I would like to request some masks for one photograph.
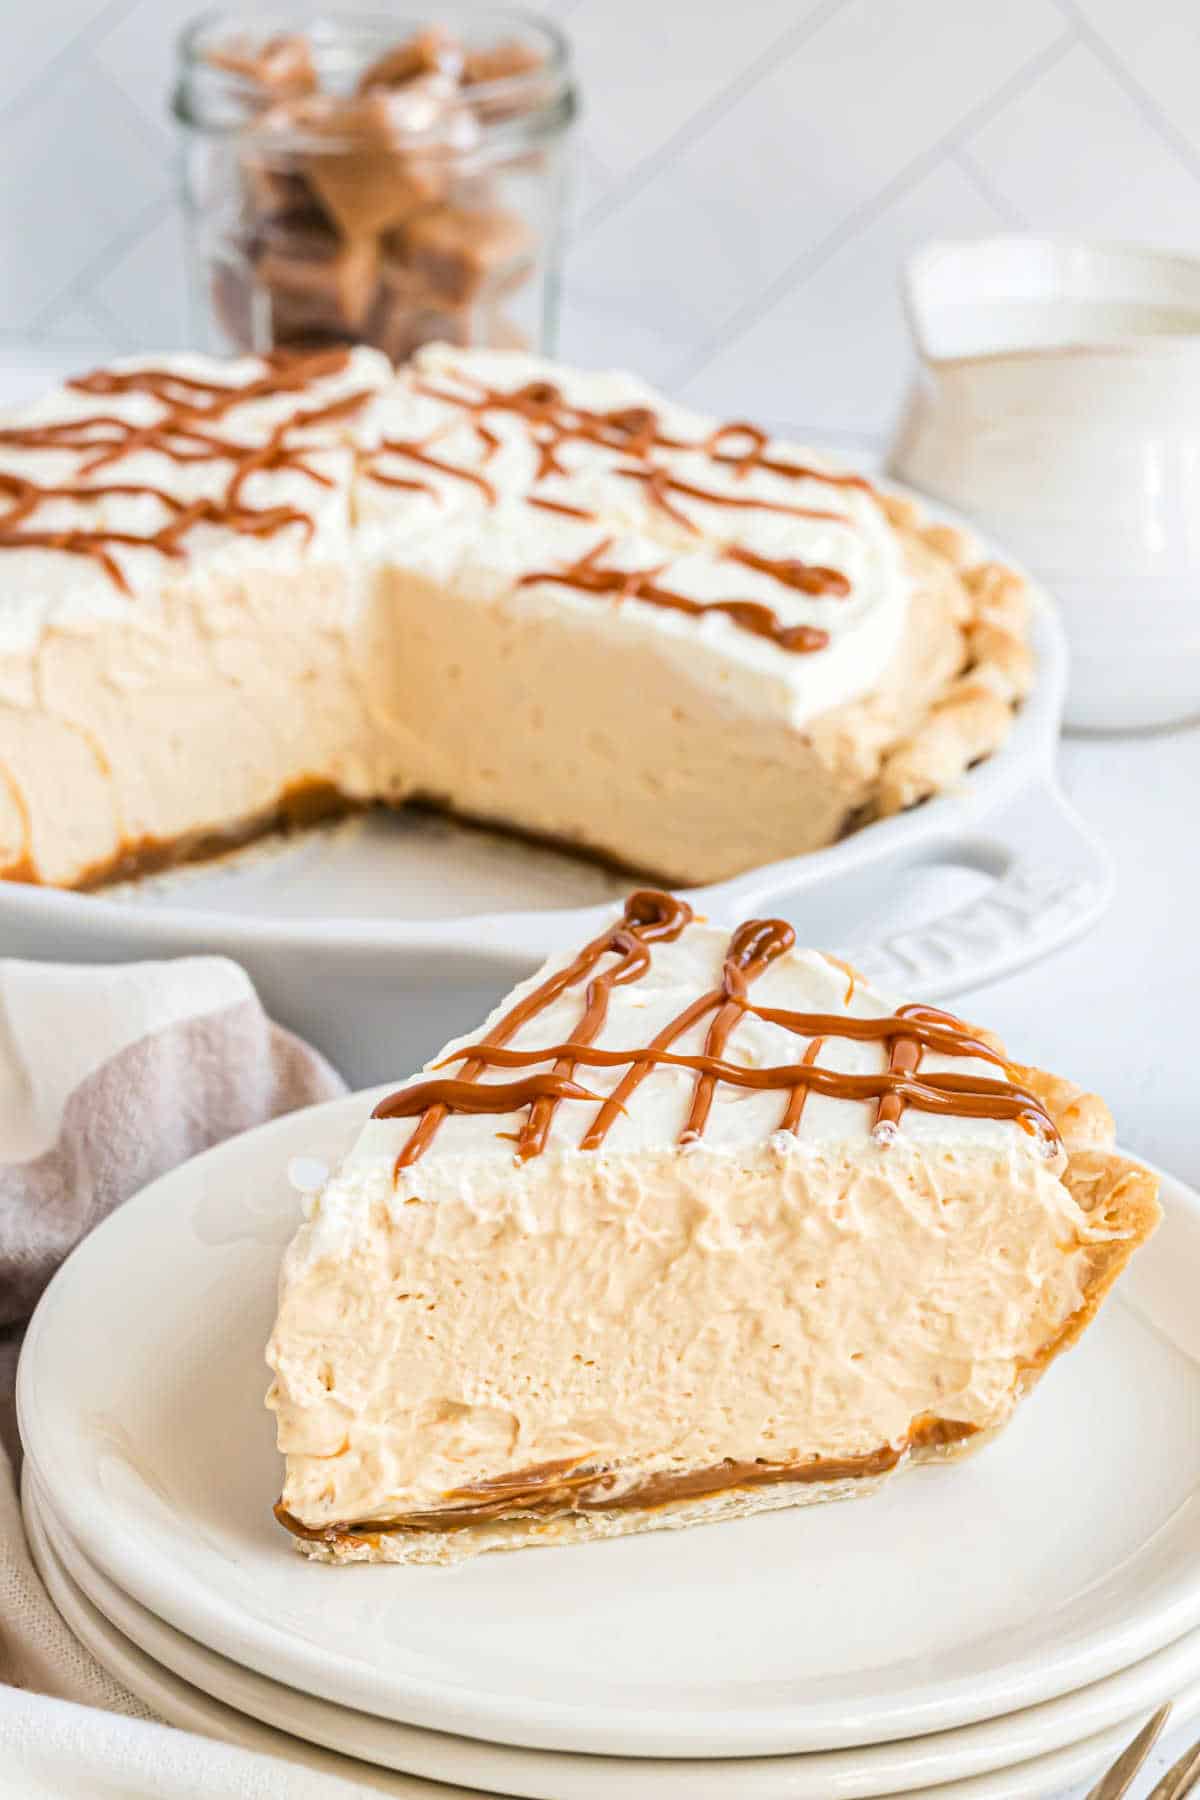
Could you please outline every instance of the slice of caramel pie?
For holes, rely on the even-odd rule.
[[[302,359],[134,359],[77,379],[0,424],[0,877],[76,887],[223,847],[281,819],[333,808],[425,801],[684,883],[706,882],[835,841],[851,824],[919,802],[1000,743],[1030,676],[1024,584],[1010,571],[975,559],[962,533],[922,524],[911,504],[883,498],[866,480],[738,421],[721,425],[672,405],[631,375],[579,373],[524,354],[428,348],[398,374],[377,352],[332,350]]]
[[[596,938],[516,988],[489,1019],[378,1105],[343,1165],[317,1196],[286,1255],[268,1362],[286,1475],[277,1514],[303,1552],[331,1561],[447,1561],[486,1550],[620,1535],[865,1493],[905,1466],[973,1451],[1002,1426],[1054,1356],[1077,1337],[1158,1215],[1154,1177],[1113,1153],[1113,1124],[1101,1100],[1039,1070],[1014,1066],[994,1038],[928,1005],[893,1005],[835,959],[799,948],[784,921],[754,920],[732,931],[699,921],[681,898],[640,891]]]

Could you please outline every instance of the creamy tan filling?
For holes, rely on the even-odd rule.
[[[908,735],[964,663],[963,584],[916,543],[917,595],[888,515],[861,479],[814,467],[814,454],[680,410],[630,375],[577,373],[533,357],[429,347],[399,376],[376,352],[326,357],[288,371],[186,356],[124,364],[53,392],[0,429],[11,526],[0,574],[0,875],[71,885],[271,820],[284,797],[315,786],[355,801],[428,797],[467,814],[590,847],[647,873],[697,883],[833,841],[873,792],[883,752]],[[585,565],[605,578],[597,589],[571,575]]]
[[[1015,1404],[1015,1379],[1080,1303],[1086,1220],[1047,1161],[1022,1149],[900,1141],[815,1149],[777,1140],[736,1153],[666,1151],[635,1156],[549,1152],[520,1168],[504,1163],[452,1171],[437,1203],[391,1186],[390,1165],[366,1164],[342,1174],[357,1190],[337,1252],[317,1254],[321,1218],[302,1228],[285,1261],[279,1316],[269,1350],[280,1446],[288,1458],[282,1505],[305,1527],[379,1520],[446,1506],[448,1495],[503,1475],[565,1460],[613,1472],[604,1492],[612,1500],[648,1481],[723,1464],[859,1458],[902,1443],[924,1415],[983,1429],[1002,1423]]]
[[[883,747],[910,725],[962,656],[949,593],[930,578],[914,597],[911,629],[875,695],[799,731],[789,726],[765,676],[753,693],[721,698],[721,650],[703,650],[683,661],[634,618],[614,632],[604,611],[550,610],[532,623],[490,594],[486,570],[466,570],[458,586],[396,567],[372,575],[314,559],[282,582],[273,566],[232,580],[182,581],[166,588],[151,629],[144,614],[83,630],[49,629],[29,659],[0,661],[0,872],[65,885],[85,881],[146,845],[168,845],[268,817],[287,793],[316,782],[355,800],[430,798],[468,815],[588,846],[630,866],[681,881],[708,881],[831,841],[865,799]]]

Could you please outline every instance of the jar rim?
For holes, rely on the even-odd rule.
[[[177,121],[194,129],[219,133],[239,130],[262,104],[262,90],[253,79],[211,63],[207,53],[219,42],[251,33],[263,42],[280,35],[305,35],[314,45],[341,43],[349,48],[357,36],[364,52],[385,48],[438,23],[473,37],[514,35],[535,39],[544,56],[534,68],[472,84],[471,104],[478,109],[484,141],[515,135],[525,137],[567,125],[576,113],[569,38],[554,21],[523,7],[454,5],[383,12],[377,9],[339,11],[333,16],[319,4],[302,3],[286,11],[233,6],[212,7],[189,20],[176,39],[179,76],[171,106]],[[204,89],[228,103],[245,103],[246,115],[219,121],[206,115],[202,103]],[[487,108],[498,107],[501,118],[487,119]],[[318,147],[330,151],[335,145],[325,136]],[[534,105],[518,105],[532,94],[538,95]]]

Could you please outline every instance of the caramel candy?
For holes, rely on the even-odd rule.
[[[528,350],[530,345],[527,335],[491,305],[452,305],[430,293],[420,276],[408,268],[384,263],[376,301],[368,322],[367,336],[395,362],[404,362],[427,342],[444,342],[458,345],[485,344],[496,348]]]
[[[375,88],[402,86],[424,75],[440,73],[458,80],[462,74],[464,60],[461,45],[445,30],[435,26],[393,47],[366,70],[358,83],[356,92],[361,95]]]
[[[252,218],[309,217],[313,223],[329,223],[309,182],[298,170],[276,162],[266,162],[250,148],[242,154],[241,169],[247,207]]]
[[[477,335],[472,331],[469,313],[464,311],[450,312],[428,311],[419,313],[397,308],[377,335],[373,335],[372,340],[395,364],[405,363],[426,343],[445,343],[463,347],[470,345]]]
[[[308,38],[299,34],[281,34],[256,47],[249,39],[233,40],[224,48],[215,48],[207,54],[212,65],[242,77],[262,89],[265,97],[278,98],[307,95],[316,91],[318,83]]]
[[[300,167],[317,195],[347,239],[375,235],[393,228],[418,208],[444,197],[457,153],[472,146],[478,130],[456,96],[457,90],[440,76],[428,76],[401,89],[377,89],[349,101],[315,101],[289,110],[291,126],[314,136],[328,136],[330,145],[305,157]]]
[[[517,116],[541,103],[536,91],[499,92],[494,94],[470,92],[494,84],[515,82],[521,77],[531,75],[542,66],[543,58],[536,49],[517,40],[509,40],[488,48],[467,51],[463,60],[462,80],[471,104],[479,119],[492,122]]]
[[[471,52],[444,29],[433,27],[397,44],[367,68],[350,95],[320,90],[307,40],[280,36],[259,44],[236,40],[210,58],[261,89],[261,106],[247,117],[237,147],[243,195],[241,242],[230,245],[230,263],[214,275],[214,306],[236,343],[256,348],[368,341],[401,362],[431,338],[459,344],[514,341],[519,334],[494,312],[497,299],[510,293],[535,265],[536,237],[520,216],[498,205],[490,166],[471,154],[481,143],[480,119],[508,116],[536,103],[522,78],[543,65],[540,54],[516,40]]]
[[[507,40],[488,49],[474,49],[466,52],[463,61],[463,82],[468,86],[501,80],[508,80],[531,72],[542,65],[542,56],[536,49],[517,40]]]
[[[419,158],[367,149],[312,159],[308,165],[308,177],[318,196],[347,239],[372,238],[400,224],[418,210],[440,199],[445,190],[446,172],[435,158]]]
[[[441,341],[464,346],[475,340],[469,307],[449,305],[429,288],[420,275],[403,266],[385,261],[381,268],[379,285],[367,328],[368,338],[397,363],[405,361],[425,342]]]
[[[398,248],[407,267],[426,281],[431,290],[456,304],[471,302],[486,288],[493,292],[511,283],[525,272],[532,252],[531,234],[521,217],[500,208],[481,209],[449,205],[428,208],[412,216],[388,247]]]
[[[332,233],[303,221],[282,221],[268,230],[255,265],[255,283],[268,292],[275,341],[287,342],[314,330],[339,336],[354,337],[362,330],[375,297],[379,270],[378,248],[373,238],[345,242]]]

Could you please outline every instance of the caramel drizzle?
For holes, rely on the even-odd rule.
[[[312,383],[345,370],[347,353],[339,350],[298,357],[277,353],[262,358],[267,372],[242,386],[192,377],[169,369],[98,370],[70,381],[73,390],[98,396],[147,395],[163,408],[161,417],[145,425],[108,412],[44,424],[0,428],[0,448],[76,453],[82,458],[77,474],[84,479],[134,454],[151,451],[179,465],[224,462],[234,465],[222,496],[189,501],[149,483],[43,484],[16,475],[0,474],[0,491],[12,504],[0,516],[0,549],[49,549],[96,560],[118,589],[131,591],[114,549],[148,549],[173,559],[184,555],[181,539],[197,525],[206,524],[261,538],[298,524],[310,539],[316,524],[310,514],[293,506],[251,508],[242,501],[242,489],[252,475],[290,471],[328,489],[334,482],[308,460],[316,446],[289,442],[292,433],[353,416],[370,396],[369,389],[355,392],[323,405],[299,409],[277,424],[262,444],[246,446],[213,430],[233,408],[306,390]],[[152,498],[171,515],[162,527],[147,535],[106,528],[29,528],[39,507],[57,499],[85,505],[114,496]]]
[[[148,394],[169,410],[195,411],[214,418],[233,408],[251,401],[307,390],[314,381],[343,373],[349,357],[345,350],[333,349],[300,356],[282,350],[266,353],[259,358],[269,372],[245,384],[238,385],[188,375],[170,369],[98,370],[71,379],[68,385],[76,391],[98,395],[115,395],[136,392]]]
[[[852,474],[839,474],[767,457],[765,452],[770,439],[766,432],[749,422],[733,421],[717,427],[701,447],[716,462],[732,467],[736,477],[744,477],[758,467],[784,478],[810,480],[829,485],[856,489],[874,497],[876,490],[866,478]],[[750,441],[750,450],[742,455],[719,450],[718,445],[729,436],[745,435]],[[693,448],[677,444],[668,444],[672,448]]]
[[[821,1042],[814,1039],[801,1062],[751,1068],[708,1053],[675,1053],[656,1043],[638,1050],[604,1050],[574,1041],[523,1051],[487,1045],[472,1046],[469,1053],[493,1067],[524,1067],[553,1058],[571,1057],[574,1065],[605,1068],[633,1064],[639,1080],[659,1065],[690,1070],[704,1082],[723,1082],[756,1090],[813,1089],[834,1098],[877,1103],[877,1113],[887,1107],[887,1116],[875,1125],[895,1123],[906,1105],[938,1114],[1003,1118],[1034,1122],[1052,1136],[1048,1116],[1033,1096],[1003,1080],[949,1073],[917,1076],[912,1065],[920,1051],[909,1034],[910,1020],[903,1009],[889,1020],[859,1022],[887,1024],[898,1029],[887,1070],[874,1074],[854,1075],[822,1067],[817,1062]],[[451,1109],[479,1113],[515,1109],[480,1105],[475,1097],[482,1093],[512,1096],[521,1083],[495,1084],[472,1089],[472,1101]],[[726,997],[718,993],[696,1003],[688,1018],[673,1021],[667,1030],[672,1040]],[[698,1115],[696,1100],[679,1142],[695,1141],[707,1121],[708,1105],[702,1102],[703,1120],[699,1130],[692,1124]],[[435,1081],[392,1097],[398,1101],[426,1089],[450,1090],[455,1083]],[[792,1128],[799,1118],[790,1101],[779,1130]],[[416,1101],[409,1107],[396,1106],[388,1116],[411,1116],[422,1108]],[[846,1033],[834,1023],[826,1036],[880,1036],[884,1034]],[[592,1142],[581,1141],[581,1148],[595,1148],[607,1133],[608,1120]],[[814,1027],[838,1015],[808,1015]],[[733,1023],[744,1012],[754,1013],[757,1009],[738,1006]],[[436,1066],[443,1067],[469,1052],[462,1051]],[[560,1097],[596,1099],[595,1095],[582,1093]],[[958,1044],[951,1054],[969,1053]]]
[[[225,525],[247,535],[264,536],[293,523],[300,525],[311,539],[313,524],[307,514],[291,507],[255,510],[204,499],[188,503],[158,487],[140,484],[108,484],[100,486],[40,486],[0,471],[0,494],[7,494],[14,504],[0,519],[0,548],[43,548],[94,557],[121,591],[131,593],[130,585],[109,546],[152,550],[175,560],[185,555],[180,539],[198,523]],[[73,528],[56,531],[16,529],[47,499],[63,498],[78,503],[92,503],[112,496],[153,498],[172,515],[151,537],[112,530],[94,533]]]
[[[609,950],[621,959],[611,968],[594,977],[586,989],[584,1015],[572,1037],[572,1042],[557,1055],[552,1074],[570,1086],[578,1060],[575,1045],[590,1047],[602,1029],[607,1017],[611,992],[615,986],[637,981],[650,967],[650,954],[645,941],[634,931],[617,931],[609,940]],[[521,1161],[544,1150],[559,1098],[573,1097],[562,1093],[537,1097],[530,1109],[529,1118],[517,1141],[517,1154]],[[603,1096],[589,1095],[599,1105]]]
[[[465,1092],[469,1104],[486,1095],[487,1105],[475,1105],[475,1111],[512,1111],[540,1100],[553,1102],[574,1096],[564,1093],[564,1084],[574,1086],[565,1075],[547,1073],[529,1078],[523,1099],[507,1106],[500,1105],[495,1085],[475,1086],[487,1065],[484,1054],[501,1046],[568,988],[587,978],[605,955],[616,949],[622,958],[621,966],[596,984],[604,998],[589,990],[588,1007],[607,1005],[607,995],[621,971],[635,964],[637,977],[649,966],[649,956],[640,962],[636,947],[677,938],[694,916],[689,905],[677,897],[654,890],[639,890],[628,898],[621,921],[587,944],[570,965],[554,974],[511,1008],[499,1021],[486,1042],[467,1054],[458,1080],[421,1084],[433,1090],[417,1109],[406,1104],[413,1089],[401,1090],[379,1103],[372,1116],[382,1118],[422,1115],[419,1125],[396,1160],[395,1173],[415,1162],[430,1145],[449,1110],[460,1110]],[[544,1122],[543,1142],[553,1117],[553,1106],[548,1117],[541,1115],[538,1123]],[[585,1045],[563,1047],[563,1058]],[[533,1152],[522,1144],[517,1152],[525,1156]]]
[[[776,644],[785,651],[807,654],[826,648],[830,638],[827,630],[806,624],[786,625],[771,608],[761,602],[745,600],[702,602],[661,585],[657,579],[664,568],[626,571],[597,567],[597,560],[611,547],[613,540],[607,537],[591,548],[574,563],[560,570],[532,571],[519,578],[518,587],[541,583],[567,586],[597,596],[613,595],[619,603],[628,599],[690,616],[725,615],[743,630]]]
[[[856,1017],[842,1014],[806,1013],[761,1006],[739,994],[736,1000],[740,1013],[777,1024],[799,1036],[893,1043],[897,1039],[915,1039],[919,1046],[947,1056],[963,1055],[988,1060],[1003,1070],[1007,1065],[990,1047],[970,1035],[964,1023],[933,1008],[911,1005],[890,1016]],[[667,1056],[662,1034],[643,1049],[633,1051],[581,1048],[577,1060],[595,1067],[619,1066],[627,1062],[666,1062],[689,1067],[699,1067],[695,1056]],[[558,1055],[572,1045],[519,1049],[501,1048],[488,1042],[451,1054],[434,1066],[441,1069],[467,1055],[485,1056],[491,1066],[510,1068],[529,1066]],[[729,985],[701,997],[693,1006],[704,1010],[688,1018],[688,1023],[731,995]],[[685,1028],[681,1015],[666,1028],[673,1042]]]
[[[810,1088],[805,1083],[797,1083],[791,1091],[779,1130],[798,1134]],[[825,1042],[825,1038],[817,1037],[811,1041],[802,1059],[803,1064],[810,1066],[816,1065]]]
[[[705,441],[689,443],[662,435],[656,413],[644,406],[600,412],[568,405],[556,384],[536,381],[507,392],[478,383],[455,370],[454,377],[472,392],[456,393],[416,377],[415,392],[469,412],[475,432],[486,447],[484,462],[490,458],[499,441],[483,422],[483,415],[494,410],[515,414],[525,422],[539,457],[533,483],[569,472],[557,454],[563,443],[573,440],[588,442],[641,460],[645,467],[617,467],[617,475],[646,482],[650,501],[688,533],[699,534],[697,523],[670,498],[675,493],[704,503],[744,510],[759,510],[846,525],[852,523],[844,513],[758,497],[720,493],[678,478],[668,469],[648,462],[655,448],[698,452],[731,469],[740,480],[759,467],[788,478],[825,481],[828,485],[873,490],[863,478],[830,474],[767,457],[768,435],[759,428],[741,420],[717,427]],[[838,570],[793,559],[765,556],[734,544],[724,554],[805,594],[843,597],[850,593],[850,581]],[[422,442],[391,443],[383,446],[417,458],[447,474],[479,485],[492,505],[497,497],[489,482],[475,471],[431,457],[428,447],[437,435]],[[770,611],[747,601],[723,606],[739,624],[780,644],[785,629]],[[826,647],[829,635],[810,627],[796,627],[786,648],[811,652]],[[528,504],[570,517],[595,518],[588,510],[536,495],[525,495]],[[681,595],[652,602],[691,612]],[[571,582],[592,592],[611,591],[596,585],[591,575],[583,582]],[[743,450],[722,447],[740,438],[749,441]],[[375,480],[388,480],[371,467]]]
[[[534,381],[510,392],[492,388],[457,369],[450,374],[473,393],[454,393],[420,378],[414,384],[418,392],[476,414],[500,410],[516,414],[544,434],[533,438],[549,462],[544,472],[564,473],[553,457],[558,445],[569,440],[585,441],[645,460],[656,449],[700,453],[719,464],[731,467],[739,478],[746,478],[756,467],[786,479],[809,480],[834,487],[853,488],[873,496],[874,486],[862,476],[825,471],[767,456],[768,433],[744,420],[719,425],[703,440],[689,442],[663,435],[658,416],[651,408],[636,406],[599,412],[567,403],[559,386],[547,381]],[[747,439],[749,447],[740,453],[725,447],[730,437]]]
[[[668,493],[679,493],[707,504],[739,509],[769,511],[810,519],[845,524],[851,523],[846,515],[829,510],[810,508],[759,497],[723,494],[691,483],[675,476],[664,466],[651,466],[644,468],[618,467],[615,472],[621,476],[645,482],[654,503],[693,532],[700,530],[689,517],[671,504],[667,497]]]
[[[847,597],[852,589],[848,578],[840,571],[820,565],[808,564],[797,558],[777,558],[760,554],[734,543],[725,550],[726,558],[770,576],[785,585],[807,594]]]
[[[647,461],[655,446],[700,451],[718,462],[732,464],[740,478],[757,466],[801,478],[822,479],[815,470],[771,461],[762,455],[767,435],[743,424],[720,428],[704,443],[692,445],[658,436],[656,415],[645,407],[601,413],[565,406],[560,390],[551,383],[531,383],[509,393],[481,386],[474,397],[457,395],[418,379],[413,384],[422,395],[470,410],[476,433],[493,445],[496,439],[482,426],[479,415],[492,409],[516,413],[525,420],[540,458],[533,482],[568,473],[556,452],[568,440],[585,441]],[[773,512],[849,525],[850,521],[843,513],[757,497],[721,494],[674,477],[668,469],[653,465],[640,468],[617,468],[618,475],[646,481],[652,502],[689,532],[700,528],[668,498],[673,491],[712,505]],[[431,458],[425,443],[386,441],[383,447],[425,462],[443,472],[481,485],[493,505],[496,493],[479,473]],[[755,447],[741,458],[714,449],[728,431],[754,433]],[[832,485],[848,485],[858,479],[830,477]]]
[[[489,506],[495,505],[498,497],[494,485],[482,474],[433,455],[424,443],[415,440],[383,439],[379,447],[382,451],[411,460],[441,473],[467,482],[479,488]],[[371,461],[366,470],[369,478],[393,486],[410,486],[414,484],[381,474]]]
[[[596,514],[584,508],[540,496],[526,495],[526,504],[544,510],[590,522],[596,520]]]
[[[893,1037],[889,1047],[888,1072],[892,1085],[879,1096],[875,1120],[875,1131],[893,1132],[898,1126],[902,1115],[904,1102],[904,1084],[916,1076],[922,1059],[923,1047],[918,1036],[905,1034]]]
[[[500,437],[477,418],[474,422],[474,428],[477,436],[484,447],[484,462],[489,461],[500,448]]]
[[[530,428],[531,438],[542,455],[537,480],[548,474],[565,472],[555,453],[565,441],[584,441],[630,455],[643,456],[667,440],[657,437],[657,417],[649,408],[628,408],[601,413],[567,405],[559,387],[547,381],[533,381],[513,390],[496,389],[454,370],[451,376],[473,392],[456,393],[417,377],[414,382],[416,392],[469,412],[477,422],[480,415],[494,410],[518,415]]]
[[[795,945],[794,929],[782,920],[748,921],[734,932],[723,968],[722,989],[724,997],[709,1027],[689,1113],[679,1141],[682,1145],[701,1139],[709,1115],[724,1051],[731,1033],[742,1017],[748,985],[776,959]]]
[[[718,987],[697,997],[643,1048],[625,1050],[597,1048],[613,987],[638,980],[650,968],[650,944],[677,938],[693,917],[687,903],[665,894],[644,890],[630,897],[623,920],[586,946],[572,963],[535,988],[503,1017],[485,1041],[455,1051],[436,1067],[462,1062],[459,1078],[434,1078],[397,1091],[376,1106],[374,1118],[418,1117],[420,1122],[395,1162],[395,1175],[421,1157],[448,1112],[502,1115],[529,1107],[529,1118],[517,1138],[517,1156],[523,1160],[544,1150],[557,1106],[566,1099],[599,1102],[599,1110],[579,1141],[581,1150],[598,1149],[641,1082],[659,1066],[686,1069],[696,1076],[689,1113],[678,1141],[682,1145],[702,1139],[718,1084],[788,1094],[779,1130],[797,1131],[809,1092],[875,1105],[874,1132],[885,1142],[908,1107],[940,1116],[1010,1119],[1053,1144],[1059,1136],[1046,1110],[1034,1096],[1010,1081],[963,1073],[919,1073],[925,1049],[952,1056],[980,1057],[1005,1070],[1004,1060],[952,1015],[915,1003],[881,1018],[802,1012],[753,1004],[747,989],[770,964],[795,945],[793,928],[782,920],[751,920],[733,932]],[[750,1014],[811,1040],[800,1062],[752,1068],[730,1061],[725,1053],[735,1025]],[[563,993],[589,978],[581,1024],[566,1043],[522,1050],[509,1047],[508,1040]],[[818,1060],[824,1041],[832,1037],[886,1043],[888,1068],[876,1074],[854,1075],[822,1067]],[[574,1080],[579,1068],[625,1068],[625,1074],[605,1100]],[[713,1013],[702,1053],[677,1053],[670,1048],[688,1029]],[[480,1082],[486,1068],[519,1069],[550,1061],[553,1069],[510,1082]],[[596,966],[607,953],[619,960],[596,976]]]
[[[440,499],[436,489],[431,483],[419,479],[398,477],[370,468],[368,472],[371,479],[382,485],[405,491],[426,493],[436,500]]]

